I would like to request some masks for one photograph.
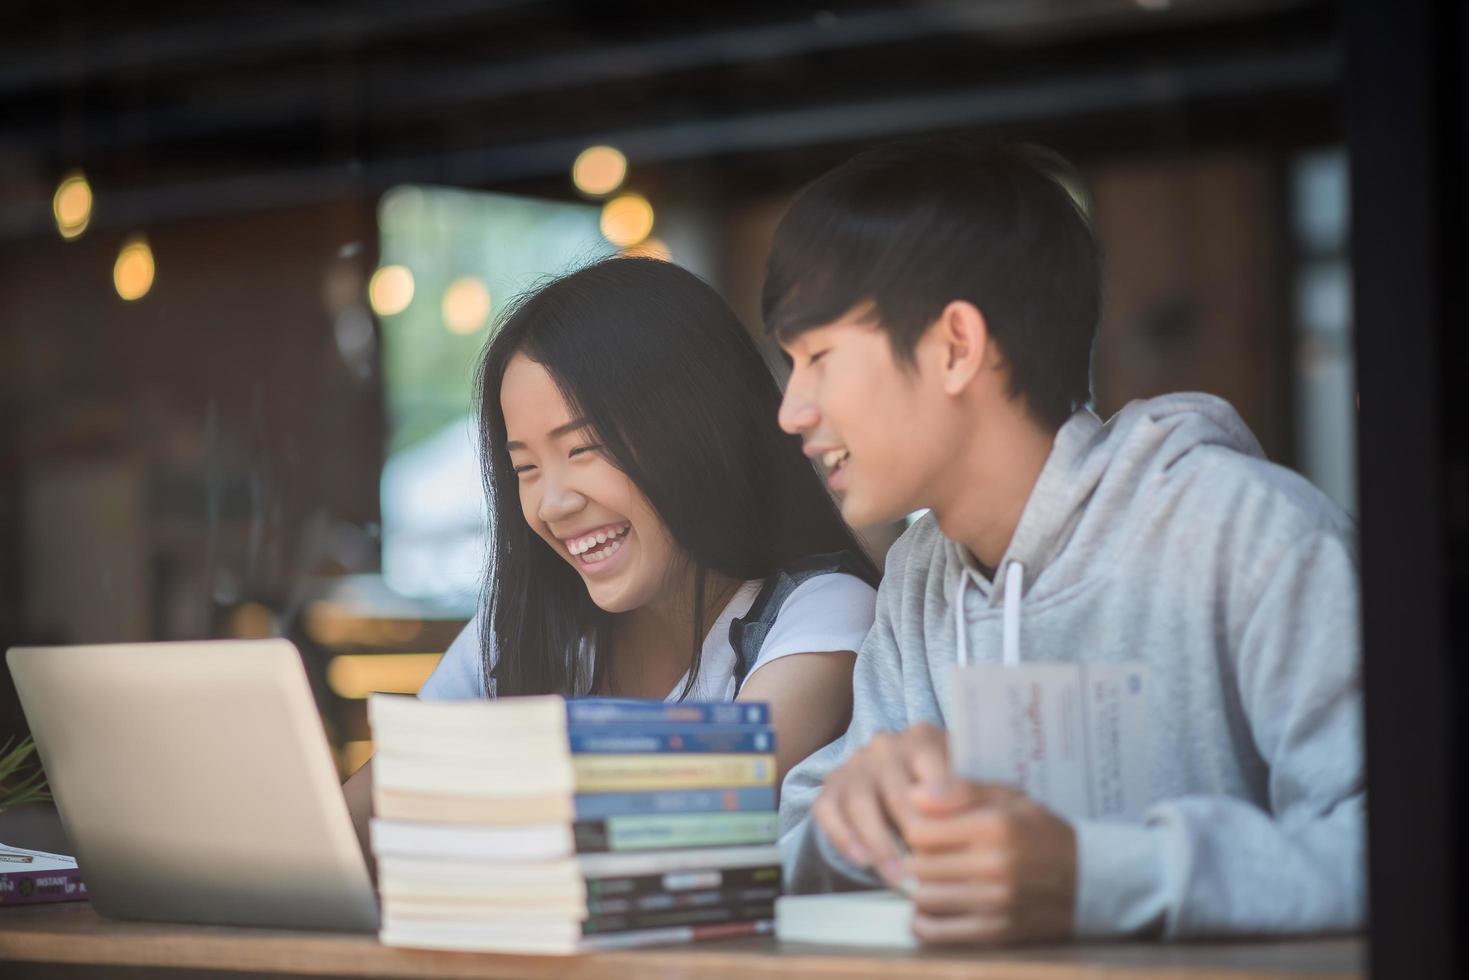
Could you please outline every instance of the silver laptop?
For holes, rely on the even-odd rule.
[[[6,658],[93,905],[102,915],[128,919],[333,930],[372,930],[378,923],[376,899],[297,650],[285,640],[163,643],[10,649]]]

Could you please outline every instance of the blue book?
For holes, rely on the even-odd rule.
[[[768,704],[761,702],[664,702],[648,700],[612,698],[582,698],[567,700],[566,705],[568,721],[572,725],[599,724],[672,724],[763,725],[769,722]]]
[[[773,786],[722,789],[576,794],[575,799],[575,815],[577,820],[597,820],[626,815],[771,811],[776,808],[776,792]]]
[[[611,753],[620,754],[653,753],[770,753],[776,749],[773,729],[764,725],[586,725],[574,724],[568,727],[570,746],[573,753]]]

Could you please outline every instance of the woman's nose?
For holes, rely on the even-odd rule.
[[[586,497],[564,481],[553,479],[547,479],[544,484],[544,491],[541,499],[538,516],[546,523],[555,523],[570,517],[586,506]]]

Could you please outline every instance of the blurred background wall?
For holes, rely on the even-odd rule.
[[[322,4],[243,0],[201,6],[168,0],[144,5],[32,5],[7,14],[0,61],[0,644],[288,635],[302,647],[345,772],[368,750],[360,700],[368,690],[413,690],[473,609],[484,531],[468,418],[472,360],[506,301],[537,278],[622,249],[657,254],[707,277],[756,333],[765,250],[785,204],[803,183],[873,141],[925,133],[998,133],[1049,144],[1077,164],[1074,193],[1095,220],[1106,254],[1106,304],[1094,366],[1096,409],[1106,416],[1130,399],[1182,388],[1215,392],[1234,402],[1273,459],[1298,469],[1354,510],[1355,389],[1348,256],[1347,157],[1341,143],[1339,10],[1324,0],[1021,0],[815,4],[572,3],[435,0]],[[572,173],[580,153],[609,146],[611,183]],[[8,677],[0,677],[0,738],[24,728]],[[901,528],[862,529],[879,553]]]

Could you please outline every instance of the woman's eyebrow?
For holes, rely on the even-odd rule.
[[[548,438],[556,439],[576,431],[589,427],[591,423],[587,418],[580,418],[556,427],[548,432]],[[511,451],[525,448],[525,443],[518,441],[512,440],[507,442],[505,447],[507,451]]]

